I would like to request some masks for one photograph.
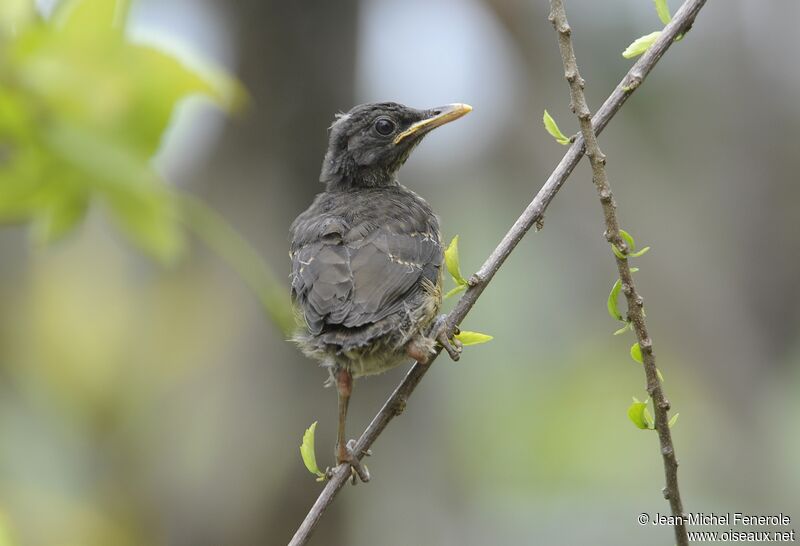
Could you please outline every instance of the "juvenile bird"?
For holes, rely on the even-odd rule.
[[[438,342],[457,361],[461,345],[448,341],[444,316],[436,318],[442,302],[442,270],[443,253],[438,220],[427,202],[397,181],[397,171],[428,132],[468,113],[472,108],[464,103],[423,110],[389,102],[360,105],[337,117],[330,129],[329,145],[319,177],[326,190],[317,195],[310,207],[296,218],[290,229],[292,298],[302,325],[294,338],[303,352],[329,369],[331,382],[337,386],[339,413],[336,455],[338,463],[349,463],[365,482],[368,478],[351,448],[345,442],[345,420],[354,377],[380,373],[410,359],[427,364]]]

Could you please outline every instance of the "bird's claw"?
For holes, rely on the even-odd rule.
[[[338,460],[339,464],[350,464],[352,484],[356,485],[358,479],[365,483],[370,481],[371,477],[368,469],[359,459],[355,454],[356,440],[350,439],[344,449],[340,449]],[[362,450],[362,456],[371,456],[371,450]]]
[[[447,315],[441,315],[437,319],[433,329],[433,337],[443,348],[454,362],[460,360],[460,354],[463,348],[463,344],[459,340],[454,338],[450,339],[448,335]],[[455,327],[453,333],[457,335],[460,331],[458,327]]]

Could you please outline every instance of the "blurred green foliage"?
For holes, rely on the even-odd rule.
[[[2,49],[0,64],[0,221],[31,221],[36,241],[45,243],[57,240],[72,232],[84,218],[90,203],[101,202],[121,230],[140,248],[163,263],[173,263],[186,247],[179,220],[180,210],[151,163],[178,100],[200,92],[228,111],[241,103],[242,91],[234,80],[215,70],[193,71],[174,58],[154,48],[125,40],[128,1],[80,0],[62,2],[47,21],[37,14],[33,0],[14,0],[3,8]]]
[[[246,95],[239,82],[214,67],[189,68],[177,59],[150,46],[132,42],[124,36],[129,4],[127,0],[68,0],[60,3],[51,18],[44,19],[37,13],[34,0],[8,0],[0,10],[0,214],[0,222],[29,222],[36,243],[51,243],[71,234],[86,216],[90,205],[100,204],[117,227],[145,253],[163,264],[173,264],[186,250],[186,228],[193,231],[236,270],[257,295],[272,319],[285,332],[295,325],[284,287],[273,277],[263,261],[226,222],[198,200],[184,195],[166,185],[150,160],[158,149],[178,102],[191,95],[203,95],[229,113],[243,105]]]

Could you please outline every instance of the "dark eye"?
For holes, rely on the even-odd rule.
[[[388,118],[383,117],[378,119],[377,119],[374,126],[376,131],[382,136],[386,136],[390,135],[395,131],[396,125],[392,120]]]

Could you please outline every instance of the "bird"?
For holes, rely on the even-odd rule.
[[[350,464],[354,483],[356,474],[365,482],[370,477],[352,449],[354,442],[345,443],[345,424],[354,378],[381,373],[411,359],[427,365],[440,343],[453,360],[458,360],[462,344],[448,338],[446,315],[438,315],[442,302],[442,277],[443,248],[438,218],[427,201],[398,182],[398,171],[421,140],[434,129],[462,117],[473,109],[462,102],[429,109],[417,109],[393,102],[361,104],[336,117],[329,129],[329,140],[319,179],[325,188],[290,226],[291,297],[299,325],[293,339],[303,353],[329,370],[328,385],[336,385],[338,399],[337,464]]]

